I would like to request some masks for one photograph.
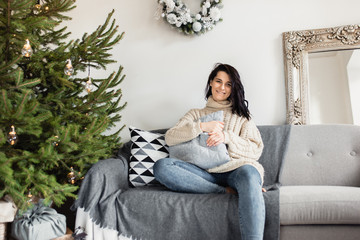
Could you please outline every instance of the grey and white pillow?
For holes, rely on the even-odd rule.
[[[135,187],[137,187],[160,184],[156,180],[153,174],[153,166],[156,161],[163,158],[169,157],[168,147],[165,142],[165,135],[142,130],[131,126],[129,127],[131,138],[131,154],[129,164],[129,182]]]
[[[203,169],[210,169],[221,165],[226,163],[226,162],[230,161],[230,157],[228,153],[226,145],[222,143],[216,146],[208,147],[206,143],[208,137],[208,133],[201,133],[200,135],[190,141],[172,146],[169,147],[169,151],[170,157],[178,159],[194,164]],[[223,121],[223,111],[218,111],[205,116],[200,118],[201,122],[218,121]]]

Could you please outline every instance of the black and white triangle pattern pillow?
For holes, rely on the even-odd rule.
[[[129,165],[129,182],[135,187],[137,187],[160,184],[156,180],[153,174],[153,166],[156,161],[160,159],[169,157],[168,147],[165,142],[165,135],[163,134],[146,131],[131,126],[129,127],[131,138],[131,155]]]

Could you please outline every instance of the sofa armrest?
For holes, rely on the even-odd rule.
[[[104,200],[116,192],[122,192],[126,191],[129,187],[128,174],[128,162],[127,158],[120,154],[116,158],[112,158],[104,160],[101,160],[93,165],[86,174],[84,179],[82,183],[78,194],[78,198],[72,206],[71,209],[74,211],[80,207],[85,209],[85,211],[91,209]]]

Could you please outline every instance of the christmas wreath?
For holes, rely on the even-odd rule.
[[[184,33],[188,35],[205,33],[213,28],[217,22],[222,21],[220,9],[222,6],[221,4],[222,0],[205,0],[201,2],[201,11],[196,14],[192,14],[185,4],[178,0],[158,0],[159,5],[159,9],[161,12],[161,16],[164,20]]]

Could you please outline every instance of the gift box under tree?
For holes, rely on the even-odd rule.
[[[65,235],[66,231],[66,218],[64,215],[57,213],[55,209],[49,207],[43,204],[43,201],[40,200],[39,203],[35,204],[32,208],[22,213],[17,215],[13,223],[12,222],[11,234],[15,239],[24,240],[47,240],[56,238]]]

